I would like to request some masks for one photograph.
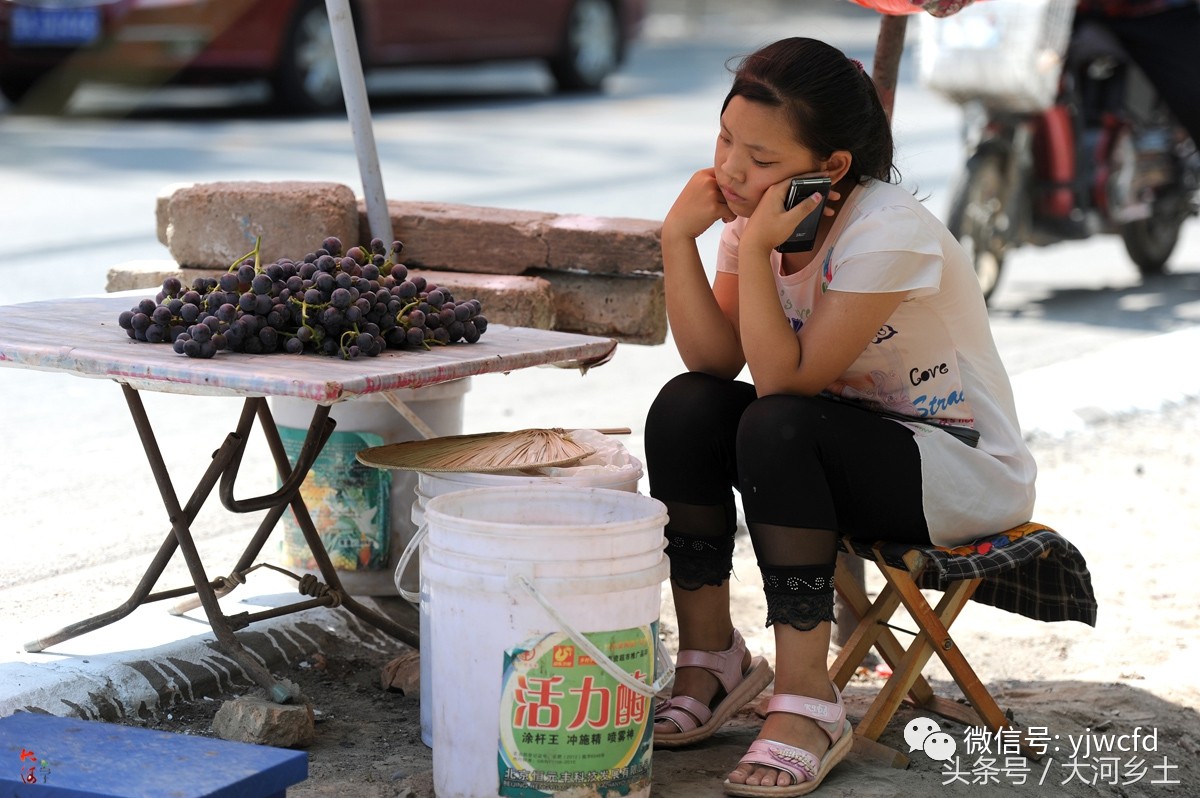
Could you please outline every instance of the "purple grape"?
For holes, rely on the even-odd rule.
[[[463,340],[469,343],[474,343],[480,339],[480,333],[473,320],[469,320],[461,323],[463,327]]]

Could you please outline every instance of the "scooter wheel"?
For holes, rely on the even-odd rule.
[[[954,192],[946,226],[965,248],[970,258],[984,298],[988,300],[996,289],[1002,272],[1011,222],[1005,199],[1011,193],[1006,181],[1007,170],[1002,153],[984,150],[976,153],[968,161]]]

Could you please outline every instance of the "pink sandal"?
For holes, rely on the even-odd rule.
[[[716,676],[725,692],[724,698],[714,708],[688,696],[674,696],[659,703],[654,712],[654,724],[667,720],[680,730],[674,733],[654,732],[654,746],[660,748],[674,748],[707,739],[738,710],[758,695],[773,680],[773,672],[763,657],[753,657],[748,670],[742,673],[741,664],[747,649],[745,641],[735,628],[732,645],[728,650],[717,652],[682,650],[677,657],[676,668],[701,667]]]
[[[792,783],[788,785],[770,786],[736,784],[726,780],[724,784],[726,793],[733,796],[788,798],[805,795],[815,790],[835,765],[845,758],[853,744],[853,728],[846,718],[842,696],[834,685],[836,702],[829,702],[795,695],[777,694],[768,702],[767,713],[783,712],[812,718],[829,737],[831,745],[822,758],[808,751],[771,740],[758,739],[751,744],[747,753],[737,764],[763,765],[788,774]]]

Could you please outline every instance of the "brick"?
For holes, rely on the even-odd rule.
[[[548,268],[554,270],[583,271],[593,274],[632,275],[662,272],[661,245],[661,222],[630,218],[563,215],[547,222],[542,229],[542,236],[548,248]]]
[[[107,272],[105,290],[109,293],[137,289],[160,288],[165,278],[173,276],[189,282],[197,276],[217,273],[206,270],[188,270],[187,274],[173,260],[165,259],[151,260],[147,259],[123,262],[112,267]]]
[[[226,740],[285,748],[302,748],[312,744],[316,739],[314,714],[310,704],[277,704],[260,697],[248,695],[225,701],[214,717],[212,727],[214,734]]]
[[[402,258],[407,265],[418,268],[481,273],[517,275],[547,265],[547,246],[540,236],[543,225],[554,218],[553,214],[443,203],[388,201],[394,236],[404,243]],[[369,241],[371,236],[364,202],[360,202],[359,240]]]
[[[156,196],[155,216],[156,220],[156,232],[158,241],[166,247],[168,244],[167,230],[170,220],[169,208],[171,198],[177,190],[193,187],[195,183],[187,182],[171,183],[162,188]]]
[[[428,282],[448,288],[457,300],[477,298],[483,304],[483,315],[491,322],[512,326],[546,329],[555,329],[555,305],[551,283],[544,278],[529,276],[494,275],[441,271],[415,270],[410,274],[418,274],[426,278]]]
[[[262,257],[266,263],[285,257],[299,257],[318,248],[326,236],[338,236],[344,241],[355,241],[359,226],[356,200],[350,187],[334,183],[283,181],[279,182],[223,182],[192,185],[174,190],[166,201],[165,243],[175,261],[185,267],[224,268],[253,248],[256,236],[262,236]]]
[[[627,275],[662,272],[660,222],[635,218],[570,215],[445,203],[388,201],[394,237],[403,241],[405,262],[421,268],[482,273],[519,274],[536,269]],[[360,240],[368,241],[371,237],[365,202],[359,201]]]
[[[662,277],[614,277],[546,271],[539,274],[551,283],[554,299],[555,329],[614,338],[625,343],[660,344],[665,341],[667,328],[665,308],[665,296]]]

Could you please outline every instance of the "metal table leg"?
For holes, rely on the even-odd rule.
[[[116,608],[70,625],[25,645],[27,651],[36,652],[122,619],[142,604],[194,594],[205,612],[221,647],[280,703],[296,698],[294,688],[277,681],[266,668],[243,648],[233,633],[255,621],[319,606],[344,606],[353,614],[414,648],[420,644],[417,633],[366,607],[346,594],[300,494],[301,485],[335,426],[327,406],[318,405],[294,467],[290,464],[265,398],[249,398],[244,403],[237,426],[218,448],[185,507],[181,507],[138,391],[123,383],[122,388],[171,524],[171,530],[128,600]],[[217,600],[242,582],[281,516],[291,508],[327,584],[301,579],[301,590],[314,598],[253,614],[225,615]],[[221,502],[232,512],[269,510],[229,576],[209,580],[191,534],[190,525],[219,481]],[[232,493],[246,443],[256,417],[261,423],[282,483],[272,494],[237,501]],[[178,548],[182,552],[194,585],[150,593]]]

